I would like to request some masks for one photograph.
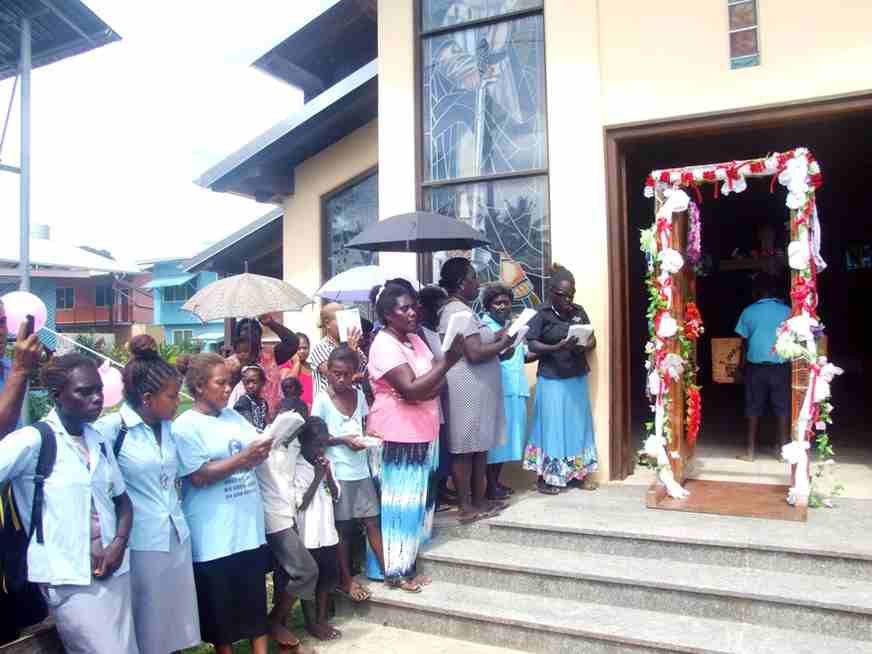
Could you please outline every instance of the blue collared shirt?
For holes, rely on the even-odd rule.
[[[747,341],[747,361],[751,363],[771,363],[780,364],[786,361],[774,352],[777,332],[780,325],[790,317],[790,308],[779,300],[772,298],[764,298],[745,308],[740,316],[735,332]]]
[[[11,373],[11,361],[8,357],[0,358],[0,392],[2,392],[6,384],[8,378]],[[23,421],[20,413],[17,422],[16,429],[23,427]]]
[[[169,552],[173,529],[182,543],[189,538],[189,530],[184,516],[176,483],[180,463],[175,438],[171,431],[171,421],[164,421],[161,426],[161,444],[158,445],[154,432],[125,401],[118,412],[101,418],[95,425],[110,446],[114,446],[123,419],[128,428],[117,461],[123,475],[134,509],[134,519],[129,544],[131,550]]]
[[[107,547],[115,538],[117,526],[114,498],[126,492],[126,487],[111,448],[92,425],[86,423],[83,433],[89,456],[89,465],[85,465],[71,436],[67,433],[54,409],[44,420],[53,428],[57,441],[57,457],[51,475],[45,480],[43,520],[44,544],[39,544],[34,536],[29,545],[27,556],[29,581],[54,585],[90,585],[92,578],[90,539],[92,498],[99,518],[102,544]],[[24,529],[29,533],[34,490],[34,478],[41,442],[40,433],[34,427],[26,427],[10,434],[0,441],[0,482],[11,481]],[[122,563],[114,574],[125,574],[129,569],[129,554],[127,549]]]

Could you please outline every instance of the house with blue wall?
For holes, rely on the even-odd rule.
[[[152,279],[142,287],[152,290],[154,298],[154,324],[163,328],[165,343],[178,345],[186,341],[193,341],[202,345],[204,350],[214,349],[216,344],[224,339],[223,321],[216,321],[205,323],[182,307],[196,292],[218,279],[218,274],[210,271],[188,272],[184,270],[187,259],[186,258],[140,262],[141,266],[151,268]]]

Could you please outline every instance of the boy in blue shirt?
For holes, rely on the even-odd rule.
[[[746,455],[738,456],[740,460],[753,462],[760,417],[765,413],[767,404],[771,405],[777,421],[776,457],[782,445],[788,443],[791,408],[791,364],[775,353],[774,347],[779,326],[790,317],[790,307],[775,297],[778,280],[771,274],[761,273],[754,277],[752,291],[755,302],[745,308],[734,331],[743,338],[742,358],[738,364],[744,368],[745,398],[745,414],[748,421],[748,447]]]

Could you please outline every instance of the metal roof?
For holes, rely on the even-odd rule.
[[[0,80],[16,76],[18,69],[21,36],[20,24],[22,16],[31,18],[32,68],[43,66],[65,58],[80,54],[118,40],[122,38],[80,0],[0,0]]]
[[[185,274],[163,277],[154,278],[140,287],[144,289],[149,289],[173,287],[183,285],[192,280],[197,275],[194,273],[185,273]]]
[[[259,241],[276,242],[275,234],[259,234],[269,228],[273,230],[277,227],[279,232],[277,242],[280,246],[282,241],[281,230],[283,223],[283,210],[279,208],[271,211],[188,260],[184,266],[185,272],[193,272],[204,269],[211,263],[215,263],[217,259],[230,255],[239,267],[245,267],[241,264],[246,260],[245,250],[255,250],[258,246],[265,245]],[[227,252],[231,249],[242,251],[238,253]],[[233,272],[229,270],[221,270],[221,272]]]
[[[268,74],[303,90],[306,102],[354,71],[377,57],[377,0],[321,0],[309,14],[275,45],[258,57],[252,65]]]
[[[279,202],[294,191],[294,167],[375,118],[378,111],[377,60],[373,60],[304,105],[301,110],[289,116],[205,172],[194,183],[218,192],[231,192],[263,202]]]

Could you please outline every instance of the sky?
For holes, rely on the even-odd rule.
[[[32,71],[31,223],[50,225],[51,238],[108,250],[117,258],[129,261],[190,256],[274,208],[228,194],[198,188],[192,181],[214,164],[302,106],[301,92],[249,66],[252,61],[286,36],[311,13],[318,0],[148,0],[84,0],[87,5],[123,38],[120,42]],[[0,171],[0,222],[5,230],[19,227],[19,176]],[[17,95],[2,156],[3,164],[19,165],[20,104]],[[0,82],[0,111],[4,116],[12,88],[12,79]]]

